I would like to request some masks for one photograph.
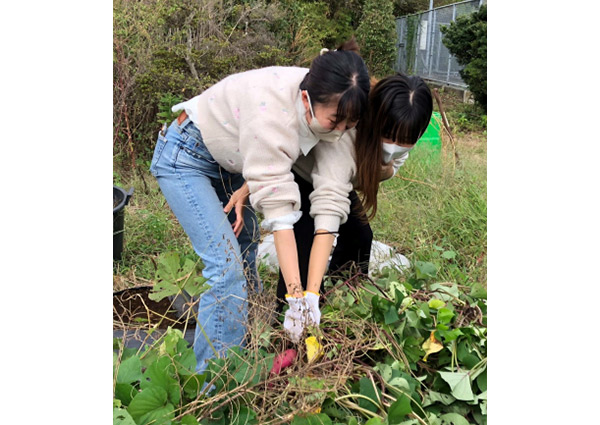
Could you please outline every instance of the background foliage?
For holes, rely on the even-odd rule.
[[[311,61],[323,47],[334,48],[353,35],[362,17],[363,0],[298,1],[294,0],[209,0],[205,1],[185,0],[115,0],[113,4],[113,46],[114,106],[113,111],[115,166],[124,165],[132,172],[139,166],[147,169],[159,124],[172,119],[169,107],[181,100],[191,98],[229,74],[266,66],[281,65],[310,66]]]
[[[193,97],[229,74],[271,65],[291,65],[307,67],[323,47],[333,49],[353,35],[357,36],[362,54],[373,76],[382,77],[391,73],[396,54],[395,17],[428,9],[429,0],[201,0],[114,0],[113,5],[113,113],[115,165],[131,172],[139,168],[148,168],[157,132],[161,124],[172,119],[170,107],[179,101]],[[469,75],[464,80],[482,77],[477,65],[468,65],[465,72]],[[435,0],[434,8],[452,2],[448,0]]]
[[[479,103],[486,111],[487,107],[487,6],[483,5],[479,10],[469,15],[459,17],[447,27],[441,27],[441,30],[444,35],[443,42],[449,50],[456,58],[459,64],[464,66],[460,73],[462,79],[466,83],[473,94],[475,101]]]

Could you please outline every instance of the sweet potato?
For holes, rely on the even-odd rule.
[[[274,358],[273,366],[269,374],[275,375],[279,375],[283,369],[288,367],[293,364],[295,360],[298,352],[294,349],[289,349],[279,354]]]

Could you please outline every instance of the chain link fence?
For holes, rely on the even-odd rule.
[[[439,27],[450,25],[457,17],[474,12],[483,4],[487,4],[487,0],[469,0],[406,16],[396,19],[396,28],[398,39],[398,55],[395,70],[412,75],[418,75],[426,79],[462,88],[468,87],[461,79],[459,72],[462,68],[448,50],[442,41],[443,36]]]

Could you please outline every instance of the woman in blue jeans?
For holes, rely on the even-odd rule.
[[[320,324],[319,289],[336,232],[349,213],[348,194],[353,187],[349,180],[356,166],[352,154],[352,140],[348,134],[365,111],[369,88],[368,72],[353,40],[334,51],[327,52],[314,59],[310,69],[291,67],[270,67],[231,75],[194,98],[173,107],[173,111],[182,111],[177,120],[159,134],[150,170],[156,178],[168,203],[204,264],[203,274],[211,288],[200,297],[194,345],[198,372],[203,372],[210,357],[225,355],[227,348],[244,344],[247,315],[247,281],[259,290],[255,262],[259,231],[254,209],[264,213],[263,228],[274,232],[276,248],[287,290],[288,309],[284,326],[293,342],[297,342],[306,327]],[[306,293],[301,283],[293,225],[300,217],[300,194],[291,169],[302,162],[313,179],[311,214],[315,222],[314,240],[309,267],[309,281]],[[244,197],[229,198],[242,187],[247,188],[252,207],[241,208]],[[234,204],[236,208],[227,216],[226,211]]]

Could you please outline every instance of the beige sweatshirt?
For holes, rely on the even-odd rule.
[[[270,67],[243,72],[227,77],[195,97],[177,107],[188,110],[191,119],[200,130],[205,144],[216,161],[225,169],[234,173],[242,173],[250,189],[250,202],[256,210],[262,212],[267,220],[286,215],[300,209],[300,197],[298,187],[291,172],[292,166],[304,178],[313,182],[314,190],[310,195],[311,203],[310,215],[315,219],[315,228],[337,231],[340,224],[346,221],[350,206],[348,195],[352,188],[351,182],[355,173],[354,148],[351,134],[346,134],[336,143],[320,141],[304,156],[300,149],[300,138],[314,138],[307,125],[302,112],[299,85],[309,69],[294,67]]]

